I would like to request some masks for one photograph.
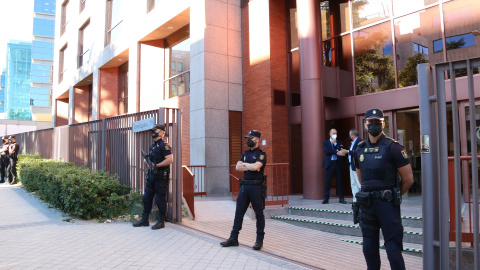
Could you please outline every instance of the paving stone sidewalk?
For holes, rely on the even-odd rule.
[[[254,251],[249,247],[221,248],[218,239],[187,229],[183,226],[167,223],[164,229],[153,231],[149,227],[133,228],[130,222],[99,223],[94,221],[84,221],[66,222],[61,220],[68,219],[60,212],[49,208],[33,195],[16,185],[12,186],[0,184],[0,269],[7,269],[306,269],[299,265],[270,256],[266,253]]]
[[[347,270],[362,269],[367,269],[361,245],[344,241],[341,239],[349,239],[358,240],[358,238],[319,231],[288,224],[277,220],[267,219],[266,224],[264,246],[261,252],[297,261],[310,268]],[[184,225],[217,237],[228,238],[232,228],[235,209],[235,202],[229,197],[216,198],[212,197],[203,198],[195,197],[195,209],[196,219],[192,221],[187,219],[182,220]],[[245,246],[252,246],[255,240],[256,230],[255,221],[245,216],[243,226],[238,241]],[[422,269],[423,261],[421,256],[403,253],[407,269]],[[421,213],[421,206],[411,201],[405,204],[405,212],[416,216]],[[313,207],[320,205],[322,201],[304,200],[297,198],[292,198],[292,204]],[[328,204],[327,209],[345,211],[350,210],[351,206],[337,203]],[[381,248],[380,252],[382,263],[382,269],[391,269],[385,250]]]

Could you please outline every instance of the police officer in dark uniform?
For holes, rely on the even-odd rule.
[[[151,146],[150,145],[148,158],[156,169],[148,171],[146,179],[145,191],[142,200],[144,205],[144,209],[142,215],[142,219],[137,222],[133,223],[133,227],[149,226],[149,215],[151,211],[154,197],[155,197],[155,201],[159,211],[159,218],[156,224],[151,227],[154,230],[160,229],[165,227],[164,223],[165,219],[167,205],[166,201],[169,179],[169,167],[173,162],[173,156],[171,148],[167,143],[162,140],[165,134],[165,126],[161,125],[156,125],[151,129],[154,142]]]
[[[238,238],[239,233],[242,228],[243,219],[250,203],[251,203],[255,213],[257,233],[255,245],[253,247],[254,250],[260,250],[263,245],[265,223],[265,219],[263,211],[265,202],[264,183],[265,185],[264,171],[267,158],[266,154],[262,149],[258,148],[261,136],[261,132],[252,129],[245,138],[248,138],[247,144],[249,149],[244,152],[236,165],[236,170],[245,172],[244,173],[243,179],[240,179],[240,191],[237,198],[235,215],[233,228],[229,239],[220,243],[223,247],[237,246],[239,245]]]
[[[2,138],[3,145],[0,149],[0,172],[1,176],[0,183],[4,183],[5,182],[6,170],[8,167],[9,162],[8,153],[8,147],[9,145],[8,140],[4,135]]]
[[[360,206],[360,225],[363,237],[363,251],[368,269],[380,269],[381,264],[379,250],[379,230],[382,230],[385,246],[391,269],[406,269],[402,254],[403,246],[403,229],[400,211],[401,196],[409,189],[413,182],[413,174],[406,151],[402,145],[382,133],[385,126],[383,111],[379,109],[371,109],[366,112],[365,128],[369,134],[367,140],[360,143],[357,148],[355,161],[357,174],[361,185],[361,191],[355,195]],[[399,174],[401,181],[397,180]]]
[[[9,144],[8,149],[9,155],[9,163],[7,168],[8,176],[7,183],[10,184],[15,184],[16,182],[17,175],[16,168],[16,164],[18,160],[19,143],[16,143],[16,139],[15,136],[10,136],[9,139]]]

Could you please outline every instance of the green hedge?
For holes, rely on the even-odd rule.
[[[19,177],[22,184],[29,192],[34,192],[43,200],[73,217],[86,220],[95,218],[102,220],[107,218],[111,218],[126,214],[140,201],[141,194],[137,191],[131,193],[129,187],[118,182],[118,176],[100,171],[92,171],[87,168],[81,168],[72,163],[67,163],[43,158],[37,155],[20,155],[19,159],[18,168]]]

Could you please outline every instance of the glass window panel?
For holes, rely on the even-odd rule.
[[[111,27],[113,27],[117,24],[123,19],[122,12],[122,0],[111,0],[112,2],[112,14]]]
[[[442,50],[442,40],[441,25],[439,22],[439,7],[435,6],[394,20],[394,24],[396,44],[396,52],[398,79],[398,87],[404,87],[418,84],[418,81],[416,68],[417,64],[424,63],[429,63],[434,64],[444,61],[443,54],[438,52]]]
[[[332,36],[332,31],[330,21],[330,12],[329,1],[324,1],[320,3],[320,7],[321,15],[320,13],[321,18],[322,32],[322,39],[326,39]]]
[[[351,30],[350,23],[350,10],[349,6],[348,1],[345,3],[340,3],[340,10],[341,28],[341,33],[346,32]]]
[[[356,91],[358,95],[369,93],[395,88],[395,81],[393,64],[392,47],[391,32],[390,23],[384,23],[360,31],[354,32],[354,57],[356,73]]]
[[[183,64],[181,63],[177,63],[177,70],[178,72],[182,72],[183,70]]]
[[[352,5],[353,27],[356,28],[364,26],[387,18],[391,17],[391,0],[353,0]]]
[[[437,0],[393,0],[393,11],[395,16],[397,16],[412,12],[413,11],[421,9],[426,6],[432,4],[436,3],[439,1]]]
[[[478,53],[480,49],[479,41],[475,42],[478,37],[480,29],[480,1],[476,0],[455,0],[443,4],[445,26],[445,30],[447,54],[447,60],[452,61],[469,58],[478,57]]]
[[[55,0],[35,0],[34,3],[34,12],[36,13],[40,13],[52,15],[55,15],[55,9],[56,3],[55,5]]]

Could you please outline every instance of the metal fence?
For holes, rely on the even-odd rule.
[[[274,163],[270,164],[266,164],[265,168],[264,173],[267,177],[267,197],[264,205],[285,205],[289,203],[289,196],[290,192],[289,179],[290,179],[289,172],[289,163]],[[243,177],[243,172],[234,170],[236,165],[230,165],[230,184],[232,192],[232,199],[236,201],[240,189],[238,180]]]
[[[174,162],[171,168],[170,182],[167,215],[167,219],[174,222],[181,221],[181,195],[182,191],[181,170],[181,111],[177,109],[160,108],[159,110],[150,111],[119,116],[100,120],[43,130],[28,132],[16,135],[21,146],[21,152],[31,154],[36,153],[44,157],[75,163],[78,166],[83,166],[95,170],[104,170],[119,175],[119,181],[134,189],[144,191],[144,171],[146,170],[140,150],[147,152],[150,145],[153,141],[150,132],[142,132],[132,133],[133,122],[154,117],[157,123],[167,125],[165,141],[169,143],[174,152]]]
[[[206,166],[204,165],[189,165],[188,168],[193,174],[194,176],[194,196],[206,196],[205,185],[205,170]]]
[[[473,67],[480,65],[480,58],[435,64],[434,69],[429,63],[421,64],[417,67],[419,83],[420,125],[423,190],[423,233],[424,269],[448,269],[450,260],[450,241],[455,241],[455,258],[456,269],[462,269],[462,188],[459,123],[457,93],[461,91],[468,91],[469,108],[475,112],[475,95],[473,81]],[[476,113],[470,113],[470,125],[471,153],[469,157],[471,161],[471,185],[472,194],[467,194],[467,198],[472,197],[472,206],[471,217],[473,229],[474,263],[474,269],[480,269],[479,252],[479,205],[477,143],[476,128]],[[450,84],[451,96],[454,158],[452,159],[454,172],[452,187],[449,191],[449,182],[447,117],[446,74],[450,74]],[[467,89],[457,89],[456,84],[455,71],[460,69],[467,70]],[[449,230],[454,226],[454,239],[449,238]],[[454,210],[454,218],[449,220],[449,213],[447,209]],[[449,194],[454,195],[454,200],[449,200]]]

